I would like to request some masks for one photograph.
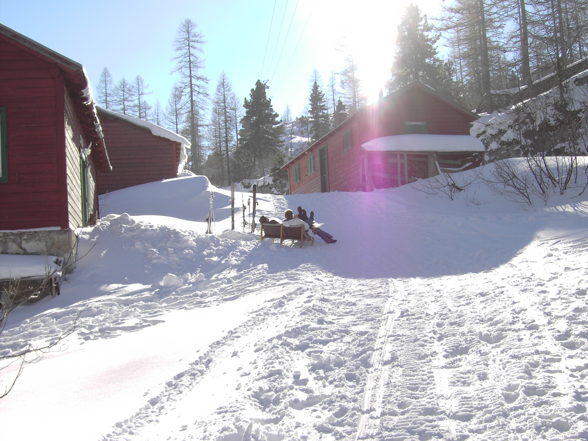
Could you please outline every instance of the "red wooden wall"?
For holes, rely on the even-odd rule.
[[[155,181],[177,177],[177,171],[179,163],[180,144],[168,139],[153,135],[149,129],[137,125],[99,110],[99,115],[112,168],[112,172],[106,173],[98,172],[97,177],[98,195],[123,188]]]
[[[0,107],[6,107],[8,146],[8,181],[0,184],[0,230],[27,229],[49,227],[67,228],[64,137],[64,81],[58,69],[30,54],[8,40],[0,37]]]
[[[426,122],[429,134],[444,134],[469,135],[469,125],[476,117],[442,99],[422,86],[410,86],[402,92],[359,111],[288,164],[289,186],[291,193],[321,192],[319,149],[326,147],[328,158],[328,191],[353,191],[361,188],[361,144],[378,137],[405,134],[405,122]],[[344,149],[344,133],[351,130],[352,144],[349,150]],[[310,174],[307,167],[309,155],[315,155],[315,172]],[[295,183],[293,177],[293,169],[296,165],[300,170],[300,182]]]

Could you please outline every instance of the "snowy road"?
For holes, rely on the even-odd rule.
[[[75,323],[76,333],[26,368],[12,393],[0,403],[0,439],[23,440],[36,439],[132,441],[187,440],[239,441],[350,440],[588,440],[588,206],[585,200],[538,210],[524,210],[481,193],[458,202],[432,198],[409,188],[382,192],[278,197],[262,195],[258,213],[271,215],[287,206],[319,207],[325,229],[341,240],[334,246],[320,243],[300,249],[260,241],[256,235],[236,231],[203,236],[199,219],[150,217],[144,214],[107,215],[97,227],[84,233],[81,248],[87,253],[58,296],[17,311],[2,336],[0,354],[52,340]],[[44,411],[36,416],[38,424],[22,424],[30,401]],[[351,205],[371,214],[363,218],[341,218],[339,214]],[[1,371],[3,378],[11,378],[15,365]]]

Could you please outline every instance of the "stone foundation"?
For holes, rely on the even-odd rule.
[[[64,272],[71,272],[75,263],[77,251],[77,237],[72,230],[30,230],[26,231],[12,231],[0,232],[0,254],[35,255],[47,255],[60,257],[64,259]]]

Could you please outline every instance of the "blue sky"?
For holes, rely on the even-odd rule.
[[[104,0],[97,2],[82,0],[0,0],[0,22],[83,65],[95,87],[104,67],[108,68],[117,83],[122,77],[132,81],[138,74],[143,77],[153,93],[148,99],[153,105],[157,99],[164,109],[177,76],[173,72],[173,42],[181,22],[187,18],[194,21],[207,42],[204,46],[205,75],[209,78],[209,91],[213,92],[220,74],[224,70],[241,102],[247,95],[257,79],[267,80],[270,87],[268,92],[276,111],[281,114],[288,104],[294,117],[304,113],[309,94],[311,79],[316,68],[326,87],[331,73],[342,69],[346,55],[351,52],[358,62],[364,90],[368,97],[374,98],[389,76],[396,27],[408,0],[209,0]],[[439,0],[416,0],[423,11],[431,16],[437,13]]]

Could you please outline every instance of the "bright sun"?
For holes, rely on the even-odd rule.
[[[320,61],[326,68],[319,67],[319,71],[340,71],[345,64],[345,60],[350,54],[356,63],[363,93],[370,103],[378,99],[380,93],[386,93],[386,85],[391,76],[391,68],[394,57],[396,33],[399,22],[410,0],[328,0],[314,3],[321,17],[326,17],[320,23],[320,29],[315,29],[313,34],[321,36],[323,48],[321,52]],[[431,16],[438,11],[440,0],[411,0],[416,3],[424,14]]]

